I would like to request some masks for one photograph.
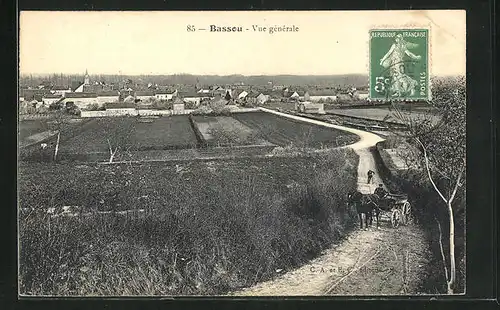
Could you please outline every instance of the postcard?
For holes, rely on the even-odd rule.
[[[464,10],[375,11],[20,11],[19,28],[18,174],[18,284],[20,297],[115,297],[216,296],[228,298],[270,296],[370,296],[465,295],[466,135],[466,15]]]

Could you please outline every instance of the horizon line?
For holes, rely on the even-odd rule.
[[[141,75],[156,76],[162,76],[169,75],[167,76],[181,75],[204,76],[243,76],[247,77],[254,76],[324,76],[347,75],[369,75],[365,73],[358,73],[322,74],[296,74],[282,73],[258,74],[242,74],[238,73],[226,74],[208,74],[188,73],[184,73],[179,73],[125,73],[89,73],[89,75],[122,75],[137,76]],[[23,73],[19,73],[19,75],[50,75],[55,74],[78,75],[85,75],[85,73],[71,73],[57,72],[45,73],[31,72],[27,73],[25,72]]]
[[[226,77],[232,76],[253,77],[260,77],[287,76],[291,76],[310,77],[308,76],[321,77],[354,75],[369,76],[369,73],[342,73],[334,74],[336,73],[328,74],[265,74],[241,74],[237,73],[229,74],[207,74],[185,73],[164,73],[166,74],[154,73],[147,74],[145,73],[134,73],[136,74],[128,73],[89,73],[90,76],[100,75],[137,76],[177,76],[181,75],[194,76]],[[57,75],[85,75],[85,73],[63,73],[59,72],[43,73],[29,72],[31,73],[19,73],[19,77],[29,75],[48,76],[56,74]],[[464,76],[464,73],[456,73],[454,74],[432,74],[430,75],[440,77],[457,76]]]

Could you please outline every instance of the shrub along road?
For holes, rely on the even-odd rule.
[[[306,295],[310,296],[325,295],[375,295],[414,294],[418,293],[422,278],[426,276],[423,272],[429,252],[423,233],[420,228],[413,226],[401,226],[397,229],[393,229],[387,216],[381,215],[380,230],[373,227],[367,231],[357,230],[338,245],[333,245],[318,257],[309,263],[295,270],[279,275],[279,268],[276,272],[278,276],[273,280],[260,283],[254,286],[229,294],[235,296],[289,296]],[[359,141],[346,147],[352,148],[359,156],[358,175],[358,189],[364,193],[372,193],[376,185],[382,182],[370,150],[375,144],[383,139],[372,133],[278,112],[262,108],[263,111],[315,124],[351,132],[359,136]],[[375,174],[372,184],[367,184],[367,172],[370,168]]]

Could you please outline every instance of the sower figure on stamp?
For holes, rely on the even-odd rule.
[[[413,96],[415,93],[415,89],[418,82],[406,74],[405,61],[405,56],[414,61],[418,61],[422,58],[420,55],[416,55],[408,50],[418,47],[418,44],[406,42],[401,34],[397,34],[394,42],[388,52],[384,55],[380,61],[380,65],[386,68],[392,68],[390,69],[392,80],[392,85],[390,88],[393,94],[391,95],[398,97],[408,95]]]
[[[370,170],[369,170],[367,174],[368,176],[368,178],[367,183],[370,184],[372,180],[375,173],[374,171]]]

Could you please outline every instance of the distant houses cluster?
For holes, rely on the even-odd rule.
[[[232,87],[215,85],[203,87],[198,83],[194,85],[161,86],[150,83],[145,87],[138,87],[129,80],[119,86],[107,84],[103,82],[92,82],[87,71],[83,83],[73,83],[69,87],[54,85],[49,86],[43,85],[36,88],[20,89],[19,97],[21,114],[28,113],[44,112],[54,105],[60,105],[66,107],[72,107],[78,110],[97,110],[111,108],[115,103],[118,108],[119,103],[131,104],[138,106],[144,105],[149,106],[164,102],[171,102],[176,105],[185,104],[195,108],[205,101],[224,100],[228,104],[251,105],[261,105],[271,101],[280,101],[289,102],[305,101],[315,103],[332,103],[344,100],[368,100],[368,94],[367,90],[350,89],[344,92],[333,89],[309,89],[288,87],[284,86],[279,87],[232,85]]]

